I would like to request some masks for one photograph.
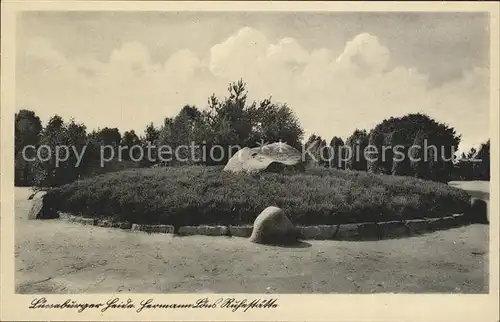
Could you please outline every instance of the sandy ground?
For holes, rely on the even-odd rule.
[[[27,199],[31,191],[25,188],[16,188],[16,277],[16,292],[21,293],[109,293],[113,292],[158,293],[176,292],[279,293],[318,293],[428,292],[488,293],[488,225],[473,225],[409,238],[366,242],[326,241],[308,241],[290,248],[252,244],[243,238],[194,236],[180,237],[159,234],[155,235],[67,223],[58,220],[30,221],[26,219],[30,203]]]

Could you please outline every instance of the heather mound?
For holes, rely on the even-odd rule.
[[[218,167],[186,166],[182,167],[136,169],[107,174],[74,182],[48,191],[45,200],[58,210],[88,217],[112,219],[147,224],[199,225],[206,224],[236,225],[253,223],[258,214],[271,205],[282,208],[294,225],[310,225],[403,220],[426,217],[438,217],[458,213],[464,213],[469,205],[469,197],[465,191],[444,184],[407,177],[375,175],[363,172],[328,169],[312,169],[305,172],[289,175],[274,173],[262,173],[258,175],[227,172]]]

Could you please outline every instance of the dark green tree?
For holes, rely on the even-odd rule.
[[[285,104],[277,104],[272,102],[271,97],[260,102],[258,106],[254,104],[250,107],[248,112],[252,125],[252,130],[247,145],[254,146],[259,142],[265,142],[272,143],[282,141],[298,149],[300,148],[300,142],[303,136],[303,130],[294,112]]]
[[[330,151],[329,147],[324,139],[317,135],[313,133],[308,139],[305,144],[305,162],[310,166],[317,167],[319,166],[328,167],[330,158]]]
[[[347,140],[345,145],[349,148],[346,151],[350,152],[348,156],[345,157],[347,158],[346,165],[346,169],[352,170],[365,171],[367,170],[367,162],[365,152],[369,142],[368,134],[366,130],[362,130],[356,129],[353,133]]]
[[[490,139],[486,142],[481,144],[475,160],[473,160],[473,172],[475,180],[490,180]]]
[[[240,147],[254,147],[261,143],[285,142],[299,149],[303,133],[298,120],[292,110],[285,104],[277,104],[272,102],[270,97],[258,103],[248,103],[246,85],[242,80],[229,84],[228,91],[228,96],[220,99],[213,94],[208,100],[208,109],[201,111],[193,106],[185,106],[174,118],[167,118],[160,132],[158,141],[162,144],[167,144],[173,147],[193,143],[199,147],[198,152],[193,157],[208,165],[225,164],[228,160]],[[183,158],[186,151],[180,153]],[[197,154],[201,154],[207,158],[202,158]],[[202,154],[201,149],[207,152]]]
[[[345,150],[343,149],[344,145],[344,141],[339,137],[334,136],[331,140],[330,143],[330,154],[330,167],[333,168],[340,169],[344,169],[345,167],[345,160]]]
[[[453,170],[453,155],[457,148],[460,141],[460,136],[456,135],[455,130],[447,125],[436,121],[426,115],[419,113],[414,114],[409,114],[402,117],[392,117],[383,121],[374,128],[370,133],[370,145],[375,145],[380,154],[385,147],[389,154],[370,161],[368,165],[369,171],[375,173],[383,173],[390,174],[395,170],[399,173],[407,173],[407,175],[421,176],[425,179],[440,181],[447,181]],[[393,150],[393,134],[397,132],[398,144],[403,146],[406,153],[410,147],[418,142],[421,147],[422,159],[420,162],[403,163],[399,165],[393,166],[393,158],[389,156]],[[409,153],[416,153],[415,149],[411,149]],[[417,167],[419,169],[418,173],[414,171]]]
[[[74,181],[87,172],[89,163],[89,156],[84,148],[87,144],[87,140],[86,127],[82,124],[76,124],[73,119],[66,125],[60,116],[56,115],[49,120],[49,121],[42,133],[40,141],[40,145],[47,148],[42,149],[34,164],[35,180],[35,185],[40,186],[56,186]],[[75,153],[81,156],[80,161]]]
[[[32,159],[35,157],[36,153],[34,149],[26,149],[23,157],[23,149],[28,146],[33,146],[38,147],[40,138],[40,134],[42,130],[42,125],[39,117],[32,111],[24,109],[15,114],[15,123],[14,127],[15,133],[14,151],[15,155],[15,185],[29,185],[33,183],[33,162],[27,161]]]
[[[428,169],[427,163],[424,158],[424,143],[428,137],[423,130],[418,130],[414,138],[412,146],[410,148],[409,154],[411,170],[412,175],[418,178],[423,178],[427,177]]]
[[[134,130],[130,130],[132,131],[126,131],[121,139],[121,146],[126,147],[126,148],[123,152],[121,157],[126,160],[131,160],[129,159],[136,160],[142,157],[139,149],[133,147],[141,147],[142,150],[142,145],[141,141],[137,135],[136,134]]]
[[[141,161],[141,166],[150,166],[153,164],[158,163],[158,149],[160,133],[160,129],[156,128],[153,123],[147,125],[144,133],[144,137],[141,139],[144,150],[144,156]],[[148,149],[150,150],[148,153]]]

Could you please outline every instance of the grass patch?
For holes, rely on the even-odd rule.
[[[266,207],[272,205],[282,208],[295,225],[310,225],[384,221],[443,216],[465,212],[469,203],[469,197],[465,191],[444,184],[407,177],[376,175],[363,172],[318,168],[308,170],[304,173],[284,176],[276,173],[264,173],[257,175],[238,174],[222,171],[221,167],[186,166],[182,167],[136,169],[107,174],[74,182],[48,191],[45,199],[58,210],[88,217],[108,218],[142,224],[201,225],[213,224],[228,225],[252,224],[257,215]]]

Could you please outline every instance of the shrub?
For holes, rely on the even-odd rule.
[[[352,222],[367,222],[440,216],[464,212],[469,202],[469,198],[465,191],[444,184],[407,177],[375,175],[365,172],[319,168],[310,169],[303,173],[286,176],[274,173],[264,173],[257,175],[238,174],[222,171],[221,167],[186,166],[181,167],[136,169],[107,174],[82,180],[50,190],[45,199],[61,211],[100,218],[111,217],[136,223],[185,225],[220,224],[226,225],[251,224],[263,209],[272,205],[282,208],[294,224],[306,225],[319,224],[334,224]]]
[[[435,152],[431,149],[427,152],[434,155],[425,160],[418,161],[411,164],[405,159],[394,164],[390,153],[392,149],[388,149],[389,155],[384,161],[379,152],[379,157],[368,162],[368,170],[373,173],[390,173],[400,175],[411,175],[430,180],[445,182],[449,180],[453,165],[451,156],[456,150],[460,141],[461,137],[455,133],[454,129],[443,123],[439,123],[428,116],[420,113],[408,114],[402,117],[392,117],[381,122],[374,129],[370,131],[370,144],[376,146],[378,151],[382,150],[383,146],[391,148],[397,145],[404,146],[403,152],[407,157],[410,146],[416,145],[424,149],[431,146],[436,148]],[[418,149],[410,151],[414,156],[423,153]],[[427,145],[423,143],[427,140]]]

